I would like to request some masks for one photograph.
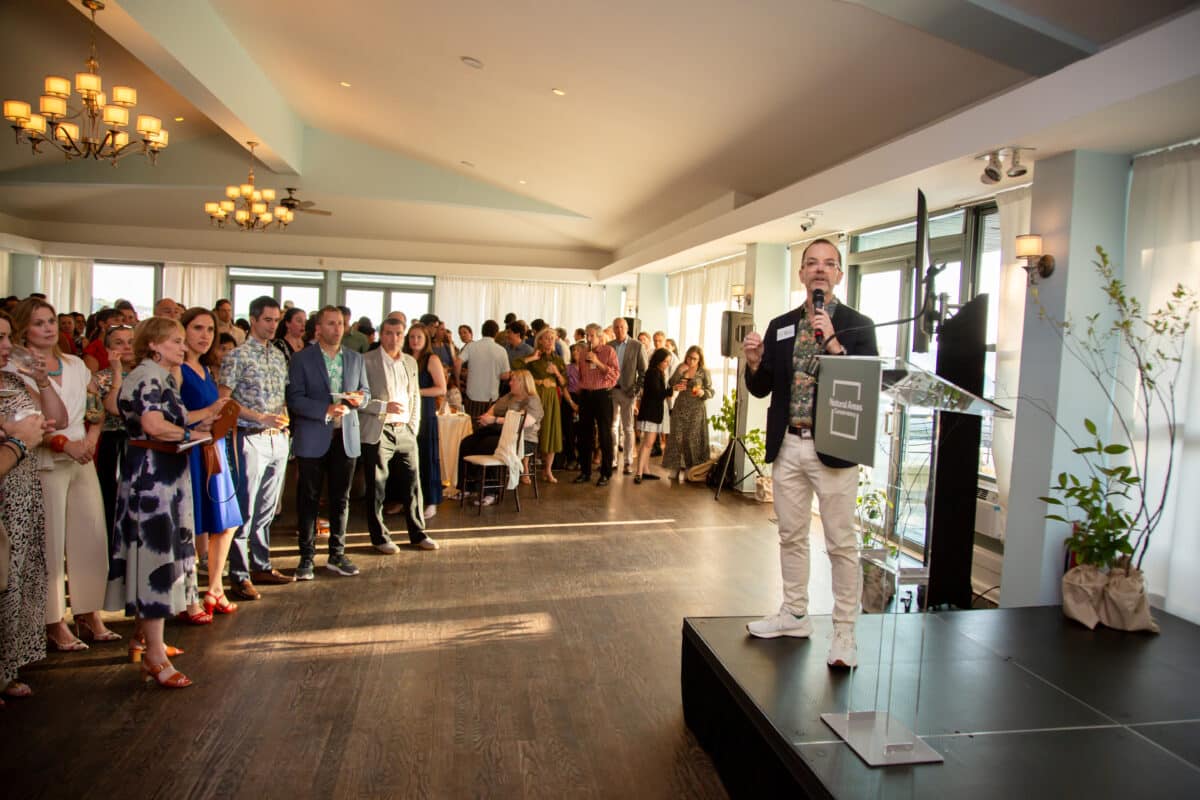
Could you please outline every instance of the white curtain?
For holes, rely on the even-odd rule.
[[[50,256],[40,258],[40,284],[50,303],[61,313],[73,312],[90,313],[92,306],[92,261],[88,259],[80,259]]]
[[[1031,187],[999,193],[996,198],[999,217],[1001,263],[996,352],[996,378],[995,401],[1016,413],[1019,390],[1020,360],[1028,276],[1015,255],[1015,236],[1029,233],[1031,210]],[[1001,515],[997,529],[1005,530],[1009,504],[1015,428],[1015,419],[993,419],[992,447]]]
[[[478,336],[482,322],[491,319],[501,322],[508,311],[529,322],[540,317],[553,327],[565,327],[569,333],[594,321],[605,325],[605,287],[600,285],[460,277],[449,276],[436,278],[433,312],[452,329],[461,324],[469,324]]]
[[[6,296],[10,294],[10,264],[8,251],[0,251],[0,295]]]
[[[1193,145],[1137,159],[1134,163],[1128,215],[1124,274],[1129,294],[1141,300],[1144,309],[1160,308],[1178,283],[1200,291],[1200,146]],[[1163,516],[1143,563],[1149,592],[1164,596],[1166,610],[1200,624],[1200,528],[1196,500],[1200,492],[1200,424],[1188,424],[1188,420],[1200,420],[1200,371],[1195,370],[1197,318],[1193,318],[1183,356],[1184,365],[1176,390],[1178,428],[1171,489]],[[1156,455],[1150,466],[1147,486],[1161,485],[1166,458]],[[1161,453],[1165,444],[1165,432],[1153,431],[1150,453]]]
[[[212,308],[216,300],[224,296],[226,280],[226,267],[221,265],[198,263],[166,262],[163,267],[162,296],[170,298],[186,307],[199,306]]]
[[[684,356],[688,347],[699,344],[703,352],[705,364],[712,377],[715,395],[707,404],[709,417],[720,411],[722,398],[736,386],[736,360],[722,357],[720,345],[722,312],[736,308],[732,296],[732,284],[744,280],[745,258],[741,256],[668,276],[668,312],[667,335],[677,343],[680,357]],[[720,446],[725,445],[725,434],[710,430],[710,443]]]

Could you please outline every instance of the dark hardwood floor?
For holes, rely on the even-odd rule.
[[[22,672],[37,694],[0,710],[0,783],[5,797],[435,797],[724,797],[716,772],[684,725],[678,688],[683,616],[752,615],[775,609],[780,599],[777,541],[769,507],[728,492],[716,503],[703,487],[617,478],[605,489],[569,484],[574,473],[559,473],[561,484],[543,487],[540,502],[524,487],[523,513],[517,514],[509,500],[478,515],[447,500],[429,527],[443,549],[380,556],[369,547],[359,500],[352,513],[349,551],[363,571],[358,578],[340,578],[320,568],[315,582],[264,589],[264,598],[204,628],[168,623],[168,641],[188,650],[174,662],[196,682],[191,689],[170,692],[142,683],[122,644],[96,646],[83,654],[57,654]],[[287,569],[296,563],[290,500],[274,529],[276,566]],[[813,612],[829,611],[828,565],[817,555],[813,571]],[[114,629],[128,636],[133,625],[115,615]]]

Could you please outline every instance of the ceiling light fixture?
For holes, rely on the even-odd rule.
[[[184,117],[180,116],[177,116],[173,118],[175,122],[184,122]]]
[[[1010,166],[1006,173],[1008,177],[1013,178],[1022,177],[1028,173],[1028,168],[1024,165],[1020,163],[1020,152],[1022,148],[1015,147],[1011,149],[1011,159]]]
[[[999,183],[1003,174],[999,151],[994,151],[988,155],[988,159],[980,178],[981,182],[989,185]]]
[[[281,204],[272,208],[271,204],[275,199],[276,193],[274,189],[256,189],[253,166],[254,160],[254,149],[260,144],[255,141],[248,141],[251,157],[251,165],[246,183],[227,186],[225,190],[226,199],[218,202],[205,202],[204,207],[212,224],[222,228],[231,220],[240,230],[267,230],[272,224],[284,229],[294,218],[294,211]]]
[[[471,56],[461,56],[460,59],[463,64],[474,69],[483,69],[484,65],[483,62],[476,58]]]
[[[96,36],[95,13],[105,8],[104,0],[83,0],[83,5],[91,11],[90,55],[86,62],[87,72],[75,73],[75,89],[82,101],[80,108],[69,113],[67,102],[71,95],[70,79],[50,74],[44,80],[45,93],[39,99],[39,113],[32,113],[29,103],[17,100],[4,100],[3,115],[12,124],[18,144],[29,142],[35,154],[40,153],[42,143],[48,142],[70,158],[88,158],[111,161],[115,165],[118,159],[135,152],[142,152],[154,165],[158,153],[168,145],[169,137],[158,116],[140,115],[136,117],[135,129],[141,136],[141,149],[137,150],[124,128],[129,125],[130,111],[137,103],[137,90],[127,86],[113,86],[111,99],[103,92],[95,41]]]
[[[346,81],[340,81],[339,84],[342,87],[347,88],[351,88],[352,84]]]
[[[552,88],[551,91],[554,95],[562,97],[566,95],[566,91],[562,89],[558,88]]]
[[[521,179],[517,182],[521,185],[525,185],[527,184],[527,180],[523,179]]]

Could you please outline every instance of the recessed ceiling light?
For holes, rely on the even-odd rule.
[[[352,84],[346,81],[340,81],[339,83],[342,87],[346,88],[350,88]]]
[[[463,160],[459,162],[464,166],[473,168],[475,167],[475,163],[468,160]]]
[[[184,122],[184,117],[181,116],[177,116],[173,118],[175,122]]]
[[[527,183],[527,181],[523,179],[521,179],[518,181],[520,185],[526,185]]]
[[[482,69],[484,66],[483,62],[476,58],[471,56],[461,56],[460,59],[464,65],[476,69]]]
[[[557,96],[565,96],[566,91],[560,88],[551,88],[551,92]]]

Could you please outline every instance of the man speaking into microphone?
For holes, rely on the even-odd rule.
[[[857,539],[853,524],[857,486],[857,465],[816,452],[813,439],[814,421],[825,409],[815,408],[818,375],[816,355],[879,355],[872,320],[839,301],[833,292],[843,278],[841,254],[832,242],[819,238],[803,249],[798,275],[808,294],[803,305],[771,321],[764,336],[751,331],[744,339],[745,381],[749,392],[760,399],[770,395],[766,437],[766,461],[773,464],[774,504],[778,522],[784,600],[778,612],[746,626],[751,635],[762,638],[791,637],[808,638],[814,630],[808,615],[808,587],[810,572],[810,534],[812,498],[816,493],[832,569],[834,634],[827,661],[831,667],[856,667],[857,655],[854,627],[859,607],[861,578]]]

